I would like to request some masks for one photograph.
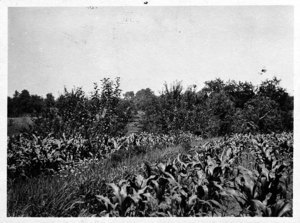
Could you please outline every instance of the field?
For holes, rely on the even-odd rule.
[[[114,81],[104,77],[100,88],[95,82],[94,91],[87,95],[79,88],[65,92],[56,99],[51,95],[44,99],[30,95],[26,90],[10,99],[9,114],[19,116],[32,110],[31,116],[36,118],[8,119],[7,158],[7,216],[54,217],[128,216],[133,217],[201,217],[254,216],[293,217],[293,98],[280,87],[277,79],[263,81],[261,85],[256,87],[249,83],[229,81],[225,83],[219,79],[205,83],[205,87],[197,92],[195,88],[188,88],[185,92],[180,83],[167,87],[158,97],[149,88],[143,89],[136,93],[130,92],[121,97],[120,82],[118,78]],[[37,106],[34,110],[31,105]]]
[[[14,162],[9,159],[9,173],[14,174],[22,171],[26,172],[37,161],[44,164],[44,174],[59,166],[59,171],[51,176],[46,174],[20,181],[14,180],[8,182],[8,216],[15,216],[292,216],[293,135],[289,133],[275,134],[244,135],[238,134],[225,138],[218,138],[207,140],[188,134],[182,134],[178,136],[156,135],[142,133],[116,139],[112,145],[107,144],[107,151],[106,158],[80,159],[73,158],[73,162],[69,164],[59,159],[65,155],[70,153],[62,141],[53,142],[50,138],[42,140],[37,138],[33,144],[24,143],[25,139],[19,138],[27,148],[23,147],[24,152]],[[47,149],[47,157],[43,157],[43,148],[38,146],[41,142]],[[18,152],[16,147],[9,145],[9,154]],[[33,146],[40,149],[39,154],[32,155]]]
[[[285,221],[294,221],[297,216],[297,181],[294,155],[295,101],[293,58],[294,36],[294,4],[280,5],[258,4],[254,7],[239,3],[232,5],[196,4],[189,1],[184,4],[161,5],[148,1],[141,1],[116,7],[107,7],[99,1],[96,6],[66,7],[11,7],[7,8],[8,32],[8,65],[8,85],[2,88],[6,91],[7,130],[5,162],[6,166],[6,214],[12,222],[14,217],[70,217],[74,218],[83,217],[89,221],[98,220],[113,220],[117,217],[144,217],[167,221],[172,220],[176,217],[192,217],[188,220],[210,221],[217,217],[260,222],[261,218],[278,221],[283,217]]]

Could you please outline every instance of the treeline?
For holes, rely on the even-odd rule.
[[[69,91],[65,88],[63,93],[57,99],[49,101],[49,97],[45,99],[41,112],[37,113],[33,120],[35,125],[30,129],[30,133],[34,133],[36,135],[45,137],[50,134],[58,138],[65,138],[80,137],[94,141],[103,136],[107,137],[124,135],[126,132],[126,125],[134,114],[132,104],[121,97],[120,82],[119,78],[112,80],[108,78],[104,78],[100,83],[100,87],[97,83],[94,83],[94,90],[88,95],[80,88],[75,88]]]
[[[195,85],[191,86],[184,91],[180,82],[175,82],[172,86],[164,85],[164,89],[158,97],[149,88],[141,90],[131,97],[138,109],[145,111],[144,126],[144,130],[151,132],[189,131],[204,137],[220,136],[232,133],[253,133],[258,132],[265,133],[287,131],[293,130],[293,98],[279,85],[281,81],[274,77],[273,79],[264,81],[257,87],[248,82],[224,81],[220,79],[205,82],[205,86],[198,92]]]
[[[293,98],[280,85],[280,81],[276,78],[264,81],[258,87],[248,82],[224,81],[220,79],[205,82],[205,86],[199,91],[195,85],[189,87],[185,90],[180,82],[176,82],[169,86],[165,84],[164,89],[158,96],[149,88],[140,90],[136,94],[132,92],[127,92],[121,96],[120,83],[119,77],[114,82],[107,77],[101,81],[101,86],[94,84],[94,90],[90,95],[86,95],[80,87],[69,91],[66,88],[64,93],[55,99],[52,94],[47,94],[46,99],[36,95],[30,95],[28,91],[24,90],[20,93],[16,92],[12,98],[8,97],[8,117],[22,116],[26,114],[36,117],[35,131],[44,134],[54,133],[58,136],[79,134],[86,138],[92,138],[105,134],[111,136],[126,134],[126,125],[137,111],[144,111],[143,123],[143,130],[148,132],[163,133],[186,131],[205,137],[219,136],[234,133],[252,133],[259,132],[263,133],[287,131],[293,130]]]
[[[46,108],[52,106],[56,103],[55,102],[54,96],[50,93],[46,94],[46,98],[36,95],[30,95],[29,91],[25,89],[20,92],[16,91],[15,92],[13,96],[14,97],[8,97],[8,117],[12,117],[31,116],[36,116],[43,112]]]

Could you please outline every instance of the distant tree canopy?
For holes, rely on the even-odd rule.
[[[214,80],[205,82],[205,86],[200,91],[196,91],[196,86],[190,86],[184,91],[180,82],[176,82],[170,86],[164,85],[164,89],[159,96],[152,96],[156,98],[152,100],[141,100],[139,108],[145,112],[146,116],[144,122],[144,130],[156,132],[159,131],[166,133],[172,131],[190,131],[205,137],[218,136],[234,133],[261,132],[268,133],[268,132],[291,131],[293,128],[293,98],[279,85],[281,81],[276,78],[264,81],[258,86],[254,86],[248,82],[241,82],[229,81],[225,82],[218,78]],[[149,88],[148,92],[152,92]]]
[[[45,100],[46,104],[48,105],[36,121],[35,131],[37,131],[41,134],[47,134],[52,133],[59,137],[69,137],[78,134],[87,139],[94,140],[98,137],[106,135],[107,136],[123,135],[126,131],[126,125],[131,117],[133,108],[133,103],[127,100],[121,98],[120,82],[119,78],[112,80],[108,78],[101,79],[100,87],[97,83],[94,83],[94,90],[90,95],[86,95],[82,88],[75,88],[69,91],[66,88],[63,93],[54,102],[52,96],[48,94]]]
[[[20,94],[17,90],[12,98],[8,96],[8,116],[13,117],[26,115],[46,117],[50,120],[62,121],[74,131],[79,127],[85,129],[86,134],[96,134],[96,129],[107,128],[100,130],[112,135],[122,132],[133,114],[139,110],[144,112],[143,121],[143,131],[164,133],[180,131],[187,131],[207,137],[218,136],[234,133],[253,133],[258,132],[267,133],[293,130],[293,98],[280,85],[280,80],[275,78],[263,81],[259,86],[254,86],[248,82],[224,81],[218,78],[214,80],[207,81],[202,89],[198,90],[196,85],[189,86],[185,91],[180,81],[170,85],[164,84],[164,88],[158,96],[149,88],[139,90],[135,95],[133,91],[126,92],[121,99],[121,93],[119,79],[114,82],[105,77],[101,82],[101,89],[96,83],[91,97],[87,97],[80,87],[69,92],[65,89],[64,93],[55,99],[51,93],[47,94],[45,99],[36,95],[32,95],[25,89]],[[99,122],[101,116],[101,123],[102,127],[94,125],[95,121]],[[92,125],[94,129],[85,126]]]
[[[147,89],[142,89],[138,91],[137,92],[134,97],[133,100],[133,101],[135,105],[137,110],[141,110],[145,111],[148,110],[148,111],[153,109],[155,102],[156,97],[154,93],[150,88],[145,88]]]
[[[134,97],[134,92],[132,91],[128,91],[130,92],[126,92],[124,95],[124,98],[127,100],[132,100]]]
[[[8,96],[8,116],[11,117],[15,117],[27,115],[36,115],[42,112],[43,109],[45,105],[44,99],[42,97],[35,95],[30,95],[29,91],[27,90],[22,90],[21,94],[17,91],[16,90],[12,98]]]

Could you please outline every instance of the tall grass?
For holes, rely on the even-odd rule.
[[[8,182],[8,202],[7,204],[8,216],[29,216],[33,217],[38,216],[42,217],[47,216],[65,217],[74,216],[91,216],[97,212],[97,202],[95,195],[104,193],[107,189],[106,182],[116,182],[130,175],[142,172],[141,168],[143,163],[155,163],[162,162],[175,157],[180,153],[184,153],[188,150],[187,146],[178,146],[151,150],[135,155],[130,156],[124,159],[117,159],[113,156],[110,160],[87,160],[74,166],[62,171],[58,174],[54,176],[41,176],[25,180],[13,182]]]

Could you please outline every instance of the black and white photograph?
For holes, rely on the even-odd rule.
[[[79,5],[63,4],[24,3],[17,1],[13,4],[1,5],[2,18],[1,39],[1,145],[2,149],[1,166],[1,212],[4,222],[29,217],[81,220],[121,219],[127,217],[126,221],[140,221],[135,217],[147,217],[152,221],[211,220],[226,221],[274,221],[295,222],[299,216],[299,178],[297,161],[296,122],[300,121],[294,109],[299,108],[296,102],[300,80],[296,77],[296,47],[299,40],[295,24],[297,6],[293,1],[250,4],[209,4],[209,0],[201,4],[191,0],[184,3],[149,1],[94,2],[90,5],[81,0]]]

